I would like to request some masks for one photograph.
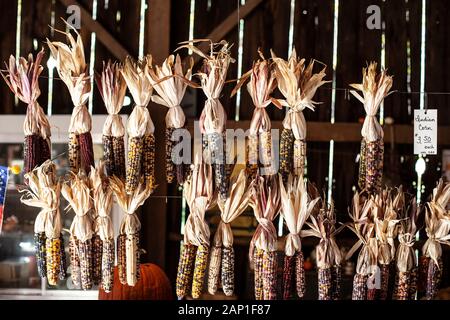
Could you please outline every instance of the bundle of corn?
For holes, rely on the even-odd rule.
[[[97,215],[95,221],[95,228],[97,239],[94,243],[94,264],[94,282],[99,278],[102,287],[105,292],[110,292],[113,287],[115,252],[114,234],[111,216],[111,212],[113,201],[113,197],[112,190],[109,185],[109,182],[104,175],[104,163],[100,162],[97,168],[91,171],[90,176],[90,180],[92,188],[92,194],[94,210]]]
[[[445,183],[441,179],[436,187],[433,191],[431,201],[426,203],[425,230],[428,238],[422,249],[422,253],[428,262],[425,266],[426,271],[421,271],[427,274],[426,299],[431,300],[435,298],[439,288],[442,275],[443,264],[442,261],[442,244],[450,245],[450,225],[449,221],[450,217],[450,211],[446,209],[450,201],[450,183]]]
[[[176,283],[176,293],[179,299],[184,298],[188,293],[189,288],[192,284],[191,291],[191,296],[195,299],[199,298],[202,294],[205,275],[208,261],[210,239],[210,232],[209,227],[205,219],[205,214],[207,210],[215,206],[217,197],[213,189],[212,166],[201,161],[201,155],[196,155],[194,162],[194,167],[191,176],[184,182],[184,196],[190,208],[190,214],[187,219],[185,227],[184,242],[181,250]]]
[[[247,167],[250,173],[251,177],[255,177],[258,173],[259,163],[265,168],[263,175],[274,175],[272,160],[272,151],[271,122],[266,110],[266,107],[272,103],[281,109],[282,107],[279,101],[269,96],[276,87],[275,75],[273,70],[273,66],[270,61],[265,59],[260,51],[261,60],[254,62],[252,69],[246,73],[241,77],[232,93],[232,97],[242,86],[246,80],[251,79],[247,85],[247,89],[255,106],[255,108],[250,125],[247,148]],[[261,157],[258,164],[259,149],[261,149]]]
[[[320,198],[311,199],[308,195],[307,190],[306,181],[304,181],[303,176],[297,177],[290,174],[285,188],[280,176],[281,204],[281,213],[287,226],[289,233],[286,237],[283,277],[283,299],[292,299],[294,290],[294,282],[296,285],[296,291],[299,298],[303,298],[305,293],[305,273],[303,265],[304,261],[301,242],[300,233],[307,220]]]
[[[233,235],[230,224],[234,220],[241,215],[248,205],[250,200],[250,192],[247,188],[247,178],[245,170],[243,168],[237,176],[232,176],[230,183],[230,193],[225,201],[219,201],[219,205],[221,212],[221,220],[216,231],[213,242],[214,244],[211,250],[211,256],[208,275],[208,292],[215,295],[220,281],[223,289],[226,296],[231,296],[234,292],[234,260]]]
[[[278,88],[284,97],[284,100],[278,100],[279,104],[288,108],[283,124],[283,130],[281,135],[280,148],[280,172],[283,177],[283,181],[286,181],[289,174],[292,170],[295,176],[299,176],[304,174],[306,159],[306,122],[303,113],[304,108],[308,108],[314,111],[317,103],[312,100],[318,88],[328,82],[322,80],[326,76],[324,67],[319,73],[313,73],[314,59],[306,67],[304,59],[298,59],[294,48],[288,61],[277,57],[272,51],[272,56],[275,63],[275,72]]]
[[[409,207],[405,214],[400,217],[399,229],[398,236],[399,244],[396,256],[397,276],[397,282],[395,292],[394,299],[399,300],[414,300],[417,292],[418,269],[418,263],[414,248],[416,238],[416,234],[418,230],[417,225],[418,219],[420,212],[417,208],[416,198],[412,199]]]
[[[154,190],[156,186],[147,181],[145,184],[142,178],[135,190],[129,195],[125,190],[125,186],[124,182],[115,176],[110,177],[110,186],[114,193],[117,202],[124,212],[119,231],[117,242],[117,247],[118,265],[120,282],[129,286],[134,286],[140,278],[140,258],[141,250],[139,246],[141,224],[137,215],[137,210],[146,200]]]
[[[366,113],[366,117],[361,131],[362,137],[360,159],[359,177],[358,184],[361,190],[365,190],[370,193],[374,193],[380,190],[382,181],[383,166],[384,144],[383,140],[384,134],[383,130],[376,117],[379,108],[385,97],[389,95],[389,90],[391,89],[393,81],[391,76],[387,76],[386,69],[377,74],[377,63],[371,62],[368,67],[363,69],[363,80],[362,84],[350,84],[351,87],[362,92],[363,96],[353,90],[350,91],[358,100],[364,104],[364,108]]]
[[[70,46],[61,42],[46,40],[52,56],[56,61],[56,68],[61,79],[66,85],[69,91],[74,106],[69,127],[69,165],[72,172],[77,174],[81,167],[88,174],[91,168],[95,166],[91,133],[92,123],[91,115],[89,113],[86,104],[90,94],[91,86],[91,81],[88,72],[88,66],[85,61],[84,49],[82,39],[77,30],[68,24],[77,36],[76,41],[70,32],[60,32],[65,34],[70,44]]]
[[[140,177],[144,175],[144,183],[149,185],[149,189],[155,187],[155,175],[154,171],[155,159],[155,141],[154,132],[155,128],[149,113],[147,106],[151,98],[152,92],[152,86],[147,76],[148,68],[152,63],[152,59],[151,55],[147,55],[138,61],[134,61],[131,57],[127,57],[121,71],[136,105],[135,106],[127,122],[128,142],[128,149],[125,191],[129,194],[133,194],[140,182]]]
[[[225,111],[219,99],[222,90],[225,83],[228,69],[230,63],[234,62],[230,55],[230,46],[225,40],[218,43],[213,43],[209,40],[196,40],[187,42],[177,49],[187,48],[200,55],[203,59],[203,65],[200,71],[196,73],[200,80],[202,89],[207,98],[199,120],[199,125],[202,135],[206,136],[208,150],[203,151],[209,153],[209,157],[214,168],[215,176],[215,184],[221,197],[225,199],[227,194],[228,178],[226,175],[225,162],[226,158],[223,137],[225,131],[226,117]],[[210,41],[210,51],[209,55],[204,53],[191,43]]]
[[[61,185],[56,176],[56,167],[50,160],[46,160],[42,165],[27,173],[25,177],[28,181],[29,190],[23,190],[26,194],[21,197],[21,202],[29,206],[41,208],[41,210],[36,218],[34,229],[35,229],[35,237],[36,257],[39,275],[43,278],[47,278],[49,285],[56,285],[59,279],[64,279],[66,275],[64,243],[61,232],[62,228],[61,218],[59,209],[60,199]]]
[[[375,275],[377,264],[377,255],[378,251],[376,238],[374,236],[374,231],[375,227],[373,221],[373,217],[371,216],[371,212],[376,206],[372,197],[366,200],[360,199],[360,195],[356,192],[352,201],[352,210],[349,214],[352,220],[352,224],[347,227],[357,235],[358,240],[352,248],[348,252],[345,259],[348,259],[361,247],[357,260],[356,273],[354,277],[353,284],[352,300],[372,300],[375,287],[375,285],[368,286],[368,281],[373,279]],[[372,295],[368,292],[372,290]]]
[[[193,85],[190,81],[192,74],[193,60],[189,59],[189,65],[184,73],[180,56],[170,55],[161,66],[149,67],[148,78],[154,89],[159,95],[152,95],[152,101],[165,106],[169,108],[165,119],[166,123],[166,178],[168,183],[172,182],[176,175],[178,184],[183,184],[184,180],[184,165],[180,155],[172,155],[172,151],[175,140],[172,140],[172,136],[175,130],[180,129],[185,127],[185,115],[180,105],[182,101],[188,85]]]
[[[41,63],[44,53],[42,49],[34,59],[31,53],[27,60],[21,56],[17,61],[11,54],[8,65],[5,61],[6,70],[0,72],[7,85],[16,96],[20,100],[27,104],[27,109],[23,128],[25,136],[24,145],[24,174],[32,171],[35,167],[39,166],[51,157],[50,150],[51,146],[50,137],[50,126],[42,108],[37,101],[40,94],[38,79],[43,69]]]
[[[341,230],[345,228],[345,224],[336,229],[336,219],[333,200],[329,206],[323,202],[322,207],[317,213],[310,216],[311,222],[305,222],[311,229],[302,231],[301,236],[313,236],[319,238],[320,241],[316,248],[316,252],[318,271],[319,300],[339,300],[341,297],[341,278],[342,272],[341,267],[342,257],[341,252],[336,242],[335,237]]]
[[[102,138],[104,151],[104,159],[106,167],[107,176],[115,175],[121,179],[125,179],[125,154],[124,141],[125,129],[119,113],[123,105],[125,95],[127,86],[121,73],[121,68],[120,64],[108,62],[107,64],[103,63],[103,69],[102,73],[96,75],[96,81],[99,91],[107,109],[108,115],[103,127],[103,134]]]
[[[91,289],[93,285],[93,256],[92,258],[93,248],[92,239],[94,234],[92,218],[90,212],[93,206],[90,194],[89,182],[85,176],[81,174],[76,175],[72,174],[73,176],[69,182],[63,184],[61,192],[63,196],[69,203],[68,209],[71,207],[75,214],[70,230],[71,235],[70,240],[70,247],[72,278],[74,285],[79,286],[81,283],[81,289],[86,290]]]
[[[278,174],[275,175],[264,177],[258,176],[253,180],[249,188],[251,191],[251,199],[249,204],[253,209],[255,217],[258,221],[258,225],[252,238],[249,250],[249,257],[254,270],[255,294],[256,300],[277,300],[277,233],[273,222],[279,213],[281,205],[280,189],[278,185]]]

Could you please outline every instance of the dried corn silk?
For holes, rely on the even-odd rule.
[[[126,174],[125,157],[124,137],[123,136],[121,137],[112,137],[113,145],[114,164],[113,169],[114,167],[113,173],[118,177],[121,179],[125,179]]]
[[[80,241],[78,246],[79,252],[80,262],[81,288],[84,290],[88,290],[92,288],[93,284],[93,259],[92,252],[93,248],[92,241],[89,239],[84,242]]]
[[[390,264],[381,264],[380,267],[380,288],[379,299],[382,300],[387,300],[388,297],[390,272]]]
[[[288,300],[292,298],[293,296],[294,291],[295,271],[295,257],[293,256],[289,256],[285,255],[284,259],[283,276],[283,298],[284,300]]]
[[[118,267],[119,279],[121,284],[124,285],[127,283],[126,268],[126,244],[125,246],[126,239],[126,235],[124,234],[120,234],[117,239],[117,249]]]
[[[248,174],[250,178],[254,178],[257,174],[259,165],[258,164],[258,136],[256,135],[249,135],[247,139],[247,166]]]
[[[398,280],[396,296],[396,300],[408,300],[409,298],[410,282],[411,276],[410,272],[398,272]]]
[[[332,298],[332,288],[333,284],[332,277],[332,268],[320,268],[318,271],[318,284],[319,300],[331,300]]]
[[[47,277],[48,283],[53,286],[57,284],[59,278],[59,274],[61,265],[61,243],[60,239],[52,239],[46,238],[46,245]]]
[[[145,179],[145,183],[151,186],[155,186],[155,137],[152,133],[144,136],[143,145],[143,162],[142,160],[143,171],[142,169]]]
[[[211,250],[210,256],[210,260],[208,272],[208,292],[213,295],[216,293],[219,285],[221,274],[222,247],[220,246],[216,246],[214,245]]]
[[[223,247],[222,254],[221,280],[223,290],[226,296],[231,296],[234,292],[234,255],[234,251],[233,247]]]
[[[46,237],[45,232],[41,232],[39,233],[35,233],[34,236],[35,246],[36,258],[39,276],[44,279],[47,275],[46,260]]]
[[[166,154],[166,178],[168,183],[172,183],[175,175],[175,168],[174,164],[172,160],[172,154],[173,146],[172,135],[175,129],[176,128],[170,127],[166,127],[165,135],[166,141],[166,150],[165,148]]]
[[[336,265],[332,267],[332,288],[331,299],[334,300],[340,300],[341,298],[341,292],[342,272],[342,268],[340,265]]]
[[[367,282],[368,276],[366,275],[358,274],[358,273],[354,275],[353,283],[352,300],[366,300],[367,296]]]
[[[189,244],[184,244],[181,249],[179,262],[178,267],[176,283],[176,294],[179,299],[181,299],[187,295],[188,291],[192,284],[192,279],[195,261],[197,248],[196,246]]]
[[[78,247],[79,243],[79,240],[72,236],[71,235],[69,242],[70,263],[71,267],[71,277],[72,281],[75,286],[79,286],[81,282],[81,276],[79,251]]]
[[[409,300],[415,300],[416,298],[417,291],[418,273],[418,268],[416,267],[413,269],[412,270],[410,275],[409,290]]]
[[[294,141],[293,154],[293,170],[295,175],[299,176],[304,174],[306,161],[306,142],[298,139]]]
[[[277,300],[277,252],[270,252],[264,251],[263,260],[263,280],[264,300]]]
[[[296,253],[295,258],[295,274],[296,288],[297,294],[299,298],[303,298],[304,296],[306,287],[305,286],[306,281],[305,279],[304,260],[303,253],[300,251]]]
[[[102,273],[102,259],[103,243],[99,235],[95,235],[92,239],[92,249],[93,276],[92,274],[94,286],[95,285],[99,285],[101,283]]]
[[[112,176],[115,172],[114,168],[115,164],[114,158],[113,137],[104,135],[102,136],[103,150],[104,151],[103,158],[106,168],[106,172],[108,176]]]
[[[256,248],[255,247],[253,260],[254,264],[254,282],[255,286],[254,290],[255,294],[255,299],[258,300],[263,300],[264,298],[263,281],[264,276],[263,273],[263,264],[264,250]]]
[[[293,170],[293,151],[294,136],[292,130],[284,128],[281,133],[280,148],[280,168],[279,170],[283,178],[283,181],[287,181],[288,176]]]
[[[128,141],[128,156],[126,178],[126,184],[125,189],[128,194],[132,193],[137,187],[141,176],[141,165],[143,157],[143,142],[144,144],[143,138],[137,137],[130,137]]]
[[[360,189],[360,190],[364,190],[366,187],[366,176],[367,164],[366,151],[367,153],[366,146],[366,141],[367,140],[363,139],[361,141],[361,145],[359,162],[359,166],[358,185]]]
[[[209,250],[208,246],[204,245],[200,245],[197,249],[195,260],[194,271],[193,275],[192,290],[191,294],[194,299],[200,298],[203,289],[203,285],[207,266]]]
[[[61,234],[60,239],[61,244],[60,249],[60,254],[61,260],[60,258],[59,274],[59,278],[60,280],[64,280],[66,278],[67,274],[67,265],[65,249],[64,240],[63,236]]]
[[[435,265],[437,264],[431,259],[429,263],[427,278],[427,283],[426,298],[427,300],[431,300],[435,299],[439,289],[442,276],[442,272],[443,264],[442,259],[438,260],[439,265]]]
[[[384,144],[382,138],[372,142],[366,142],[366,189],[369,193],[373,193],[378,192],[381,188],[383,169]]]
[[[73,133],[69,133],[69,140],[68,153],[69,165],[70,169],[72,172],[77,173],[81,167],[81,161],[79,136],[77,134]]]

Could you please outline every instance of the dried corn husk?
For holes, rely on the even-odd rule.
[[[281,205],[280,196],[280,189],[278,185],[278,175],[263,177],[258,175],[249,187],[251,194],[250,202],[249,204],[253,209],[258,225],[252,238],[249,250],[249,257],[251,264],[254,264],[255,276],[255,295],[257,299],[276,299],[276,294],[272,291],[276,286],[277,277],[276,276],[276,252],[277,234],[273,221],[279,213]],[[257,254],[260,249],[263,253],[262,262],[262,275],[259,267],[260,261],[258,260],[253,261],[255,253],[259,260],[260,254]],[[258,293],[261,277],[263,285],[262,292],[262,298]]]
[[[362,96],[354,90],[349,91],[364,105],[366,116],[361,133],[363,138],[362,147],[363,154],[361,154],[360,167],[360,188],[365,189],[371,193],[378,191],[381,187],[383,159],[383,139],[384,135],[383,130],[378,121],[376,116],[379,108],[385,97],[389,95],[389,92],[392,86],[393,80],[391,76],[388,76],[386,70],[377,73],[377,63],[371,62],[367,68],[363,68],[363,80],[362,84],[350,84],[351,87],[362,92]],[[365,184],[362,183],[362,177],[365,177]]]
[[[50,137],[51,135],[49,122],[37,100],[41,92],[40,92],[38,79],[43,69],[41,62],[44,55],[43,48],[34,59],[32,54],[29,54],[28,60],[23,57],[18,58],[18,62],[11,54],[8,65],[5,61],[6,70],[0,72],[0,73],[8,86],[18,99],[27,104],[27,108],[23,128],[25,136],[24,147],[24,173],[28,173],[36,167],[41,165],[51,157],[50,152],[51,146]]]
[[[147,55],[138,61],[134,61],[131,57],[127,57],[121,72],[125,80],[136,105],[131,113],[127,123],[127,129],[129,141],[128,163],[126,177],[126,192],[131,195],[139,185],[141,174],[141,168],[146,168],[142,165],[144,161],[143,156],[144,150],[143,141],[146,136],[153,136],[155,128],[147,108],[150,101],[153,89],[151,84],[147,75],[148,67],[152,63],[152,59],[151,55]],[[149,183],[152,189],[155,182],[154,175],[144,183]],[[154,156],[154,146],[153,144],[150,154]],[[143,174],[147,173],[144,170]]]
[[[34,229],[35,237],[37,241],[36,246],[39,250],[37,254],[38,267],[41,277],[47,277],[49,285],[56,285],[58,280],[65,275],[65,271],[63,267],[65,264],[65,256],[63,256],[61,249],[61,235],[62,225],[59,207],[60,201],[61,185],[56,176],[56,167],[49,159],[40,166],[26,174],[25,177],[28,180],[29,190],[20,191],[26,193],[21,198],[21,202],[29,206],[41,208],[41,210],[36,218]]]
[[[294,136],[294,145],[302,147],[296,149],[300,152],[293,154],[292,162],[294,175],[303,175],[304,171],[306,144],[306,122],[303,113],[304,108],[308,108],[314,111],[317,103],[312,100],[318,88],[328,82],[322,80],[325,76],[325,68],[318,73],[313,73],[314,60],[309,63],[307,67],[305,64],[305,59],[298,59],[294,48],[288,61],[278,58],[272,51],[272,57],[275,64],[275,72],[278,88],[284,97],[284,99],[278,99],[279,104],[288,108],[283,124],[283,128],[287,130],[291,130]],[[285,175],[289,172],[280,171]],[[294,148],[293,144],[288,149]],[[280,168],[285,168],[284,163]]]
[[[79,140],[81,156],[81,166],[88,175],[91,167],[95,167],[93,152],[92,138],[90,133],[92,126],[92,120],[86,105],[91,89],[91,80],[88,71],[88,65],[86,64],[83,43],[80,35],[75,28],[67,24],[75,32],[77,40],[68,32],[59,31],[65,35],[70,45],[60,42],[47,40],[51,55],[56,61],[56,68],[61,79],[66,85],[69,91],[74,108],[71,117],[69,128],[69,134],[75,134]],[[80,168],[78,167],[71,167],[72,172],[77,174]]]
[[[280,176],[281,205],[281,213],[290,233],[286,236],[285,253],[286,257],[292,257],[298,254],[302,254],[300,233],[304,225],[315,206],[320,199],[318,198],[312,200],[308,195],[305,180],[304,182],[303,175],[297,178],[290,174],[285,188],[282,179]],[[296,268],[297,273],[291,276],[287,275],[288,280],[289,282],[292,277],[297,284],[296,278],[304,276],[303,265],[301,265]],[[288,283],[284,283],[283,287],[285,288],[284,297],[291,297],[292,293],[285,290],[289,290],[290,282]],[[300,298],[304,297],[305,287],[297,287],[297,293]],[[298,283],[302,283],[304,281],[298,281]]]
[[[185,94],[187,86],[191,84],[190,80],[192,75],[193,60],[189,59],[189,64],[186,71],[183,71],[180,55],[170,55],[161,66],[148,67],[147,75],[150,82],[153,87],[158,94],[151,97],[152,101],[165,106],[169,109],[165,117],[167,131],[170,135],[166,137],[166,169],[167,181],[170,183],[175,175],[175,164],[179,170],[183,168],[183,163],[182,165],[179,158],[176,165],[172,159],[172,148],[173,144],[171,139],[171,133],[176,129],[182,129],[185,125],[185,115],[181,107],[181,103]],[[185,181],[178,181],[179,185]]]
[[[110,186],[113,191],[119,205],[125,213],[122,219],[120,227],[119,236],[121,243],[118,243],[118,250],[122,250],[122,258],[123,256],[123,242],[125,242],[125,257],[126,283],[130,286],[134,286],[139,279],[138,275],[140,251],[139,244],[139,234],[141,226],[140,222],[137,216],[137,210],[153,192],[156,186],[149,184],[144,185],[143,178],[131,195],[125,192],[125,182],[114,176],[110,178]]]
[[[103,69],[102,73],[96,75],[96,81],[99,91],[107,109],[108,115],[104,124],[102,133],[105,141],[110,141],[111,151],[109,156],[106,152],[107,146],[104,142],[105,154],[104,159],[106,163],[107,171],[108,176],[115,175],[122,179],[126,176],[123,171],[125,167],[125,155],[119,150],[121,149],[114,148],[114,144],[119,145],[124,145],[123,141],[125,133],[125,128],[119,113],[122,108],[127,86],[125,81],[121,73],[121,68],[120,64],[108,62],[107,64],[103,63]],[[121,143],[117,142],[121,139]]]

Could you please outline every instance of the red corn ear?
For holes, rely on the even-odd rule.
[[[166,144],[166,150],[165,148],[166,154],[166,179],[168,183],[172,183],[174,178],[174,170],[175,172],[174,164],[172,161],[172,156],[173,142],[171,139],[174,129],[173,127],[167,127],[165,132]]]
[[[295,264],[295,260],[294,256],[287,256],[287,254],[284,258],[283,279],[283,298],[284,300],[288,300],[292,298],[293,296],[294,279]]]
[[[263,261],[263,280],[264,300],[277,300],[277,252],[264,252]]]
[[[295,260],[296,276],[296,286],[297,294],[299,298],[303,298],[305,293],[305,280],[304,259],[302,251],[298,251],[295,256],[296,262]]]
[[[331,300],[332,298],[332,287],[333,283],[332,278],[332,271],[330,267],[328,268],[320,268],[318,271],[318,284],[319,300]]]
[[[91,167],[95,167],[92,137],[90,132],[86,132],[79,135],[80,147],[81,153],[81,157],[83,168],[87,175],[88,174],[89,174]]]
[[[124,234],[120,234],[117,238],[117,252],[118,266],[119,280],[122,285],[123,285],[127,284],[126,265],[126,235]]]
[[[367,296],[367,281],[368,277],[366,275],[358,274],[358,273],[354,275],[353,285],[352,300],[366,300]]]
[[[388,264],[384,264],[380,266],[380,270],[381,284],[380,292],[379,296],[380,300],[386,300],[388,295],[389,282],[390,272],[390,265]]]

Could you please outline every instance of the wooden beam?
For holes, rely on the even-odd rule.
[[[209,39],[215,43],[220,41],[230,32],[236,27],[239,21],[238,18],[238,9],[237,9],[232,13],[216,27],[213,30],[206,38]],[[248,15],[264,1],[262,0],[247,0],[244,5],[239,8],[239,18],[244,19]],[[205,42],[199,45],[198,47],[201,51],[206,53],[210,47],[209,43]],[[197,55],[193,55],[194,63],[197,63],[201,58]]]
[[[356,123],[345,123],[341,122],[333,124],[329,122],[307,122],[307,141],[326,142],[332,140],[336,142],[361,142],[361,132],[362,124]],[[413,125],[384,125],[384,139],[385,143],[407,144],[413,144]],[[450,145],[450,126],[440,126],[438,129],[438,145]],[[227,129],[239,129],[247,130],[250,126],[250,121],[235,121],[229,120],[226,125]],[[282,129],[282,121],[272,121],[272,129]],[[188,128],[192,135],[193,133],[193,125],[190,121]]]
[[[58,0],[67,7],[71,5],[75,5],[80,8],[81,16],[81,22],[83,27],[91,31],[91,32],[95,32],[98,39],[115,57],[121,61],[125,59],[125,57],[130,53],[122,46],[123,45],[116,40],[100,23],[93,19],[89,12],[82,6],[81,6],[79,2],[75,0]]]

